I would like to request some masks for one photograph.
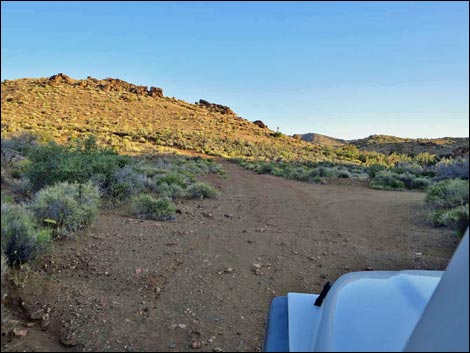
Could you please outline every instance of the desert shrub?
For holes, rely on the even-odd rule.
[[[102,176],[104,182],[101,186],[102,192],[109,196],[110,196],[119,200],[126,200],[133,195],[135,195],[143,191],[145,187],[145,177],[137,172],[131,165],[127,165],[122,168],[117,169],[109,178]]]
[[[26,159],[25,160],[21,160],[14,163],[11,167],[10,174],[13,178],[20,179],[26,172],[28,168],[28,166],[30,162]]]
[[[446,159],[439,162],[433,167],[436,173],[436,180],[452,179],[456,179],[456,178],[468,180],[469,178],[469,159],[448,160]]]
[[[174,184],[178,185],[183,188],[186,186],[186,182],[184,176],[180,174],[176,173],[171,173],[166,175],[159,179],[157,183],[159,184],[163,184],[164,183],[169,185]]]
[[[390,171],[383,170],[376,173],[374,179],[370,182],[369,186],[374,189],[391,190],[396,190],[403,189],[405,186],[404,182],[399,179],[399,175]]]
[[[283,134],[281,132],[277,131],[278,132],[274,132],[270,133],[270,136],[276,138],[283,136]]]
[[[369,166],[369,170],[368,171],[370,179],[374,179],[377,173],[381,171],[386,170],[386,168],[384,165],[380,164],[373,164]]]
[[[352,176],[351,172],[345,169],[339,169],[336,174],[338,178],[351,178]]]
[[[394,172],[399,174],[406,173],[411,174],[415,176],[420,176],[424,172],[424,168],[420,165],[416,163],[402,162],[398,162],[392,170]]]
[[[262,174],[270,174],[272,171],[274,166],[271,163],[261,162],[256,166],[256,168],[254,169],[257,173]]]
[[[428,152],[421,152],[412,158],[417,163],[422,166],[429,166],[434,164],[436,160],[436,155],[432,154]]]
[[[167,170],[162,168],[156,167],[148,164],[144,162],[143,162],[138,165],[135,166],[136,171],[146,177],[151,178],[158,176],[163,175],[167,173]]]
[[[7,258],[9,264],[13,266],[27,262],[37,257],[47,246],[50,239],[50,235],[49,231],[39,228],[32,214],[22,206],[9,203],[1,203],[1,249]]]
[[[432,222],[436,226],[446,226],[457,231],[461,235],[463,234],[469,225],[469,209],[468,205],[455,207],[449,210],[436,210],[432,212],[431,217]]]
[[[186,194],[185,189],[183,188],[178,184],[177,184],[158,183],[154,189],[159,195],[161,197],[165,197],[170,199],[173,200],[184,197]]]
[[[415,177],[411,184],[411,188],[415,189],[426,190],[432,183],[432,182],[429,178],[423,177]]]
[[[272,175],[280,177],[278,176],[284,176],[284,170],[280,167],[276,165],[272,168],[272,169],[270,173]]]
[[[2,192],[1,195],[1,202],[4,203],[14,203],[14,199],[13,195],[7,193]]]
[[[196,182],[188,187],[186,193],[189,198],[215,198],[218,194],[216,190],[211,186],[206,183],[202,182]]]
[[[413,174],[409,172],[405,172],[401,174],[398,174],[398,176],[397,176],[399,180],[403,182],[405,187],[409,189],[411,189],[414,181],[416,178],[417,177]]]
[[[86,183],[92,177],[98,175],[102,183],[103,190],[107,192],[113,189],[109,187],[114,181],[115,174],[118,170],[131,163],[130,157],[117,155],[117,153],[108,149],[102,149],[96,146],[96,142],[91,136],[84,141],[80,141],[64,146],[59,145],[54,142],[50,142],[46,145],[35,148],[33,153],[30,153],[28,157],[30,161],[25,172],[25,177],[30,181],[32,190],[37,191],[46,186],[65,181],[70,182]]]
[[[441,181],[429,187],[426,196],[426,202],[432,209],[431,219],[435,226],[447,226],[459,232],[461,236],[468,226],[469,216],[468,204],[469,202],[469,185],[468,181],[459,179],[450,179]]]
[[[429,188],[426,197],[426,203],[432,207],[438,209],[450,209],[455,207],[464,205],[469,203],[469,185],[468,181],[457,179],[452,179],[450,180],[444,180],[435,184]]]
[[[208,159],[210,160],[206,160],[206,163],[208,167],[210,173],[219,174],[219,175],[224,176],[226,175],[226,171],[224,169],[222,165],[217,163],[212,160]]]
[[[319,167],[312,169],[310,173],[309,174],[310,177],[316,177],[314,176],[323,177],[333,177],[334,175],[334,171],[333,169],[326,166],[319,166]]]
[[[357,179],[362,181],[366,181],[370,178],[368,173],[358,172],[359,173],[354,173],[352,174],[352,178]]]
[[[323,181],[321,177],[317,175],[310,179],[311,182],[316,183],[322,183]]]
[[[211,159],[206,159],[199,157],[192,157],[176,155],[162,155],[158,156],[149,156],[150,160],[143,163],[146,168],[155,168],[160,172],[157,174],[162,174],[161,172],[165,170],[167,174],[172,172],[184,175],[191,178],[197,175],[204,175],[210,173],[214,173],[222,175],[226,175],[222,166]]]
[[[311,178],[310,177],[308,170],[307,170],[302,167],[295,167],[287,169],[286,174],[285,173],[286,178],[296,180],[303,181],[307,181]]]
[[[138,218],[158,220],[174,220],[176,215],[176,206],[166,199],[156,199],[149,195],[142,194],[133,198],[131,204],[131,213]]]
[[[10,149],[18,152],[24,155],[28,154],[29,152],[40,144],[40,137],[39,135],[27,132],[24,132],[19,135],[11,137],[7,139],[1,139],[1,149]]]
[[[426,190],[427,188],[432,182],[429,178],[422,176],[418,176],[408,171],[406,171],[400,174],[397,174],[397,178],[402,182],[403,182],[405,188],[409,189],[413,189]]]
[[[90,182],[83,184],[63,182],[43,189],[36,194],[30,207],[39,222],[43,222],[55,230],[56,235],[63,235],[70,231],[75,231],[79,229],[90,225],[95,220],[98,208],[100,195],[97,186]]]

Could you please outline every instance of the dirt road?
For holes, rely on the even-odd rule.
[[[149,351],[252,351],[262,348],[266,317],[271,297],[291,292],[319,292],[326,280],[334,280],[344,273],[365,270],[444,269],[458,243],[447,230],[433,228],[425,222],[424,194],[415,192],[392,192],[373,190],[363,186],[341,185],[315,185],[264,175],[258,175],[226,162],[222,162],[228,174],[227,180],[213,175],[206,178],[220,190],[220,197],[214,200],[188,201],[177,205],[181,212],[175,222],[144,221],[132,219],[116,210],[103,212],[88,235],[57,243],[53,252],[42,259],[28,278],[28,285],[12,296],[20,296],[25,312],[23,317],[36,317],[28,335],[2,345],[2,350]],[[253,264],[260,264],[256,274]]]

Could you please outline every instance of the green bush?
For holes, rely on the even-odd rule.
[[[456,178],[469,180],[469,161],[468,157],[464,159],[444,159],[438,162],[433,168],[436,173],[436,179],[440,180],[449,179],[456,179]]]
[[[321,177],[317,175],[310,179],[311,182],[316,183],[322,183],[323,181]]]
[[[390,171],[383,170],[375,173],[375,178],[371,181],[369,185],[371,188],[385,190],[398,190],[402,189],[406,186],[403,181],[399,180],[399,175]]]
[[[1,149],[10,149],[18,152],[24,155],[26,154],[39,145],[41,138],[39,135],[33,134],[29,132],[24,132],[19,135],[11,137],[7,139],[1,139]]]
[[[270,174],[272,171],[274,167],[271,163],[267,163],[261,162],[262,163],[258,164],[254,170],[258,173],[261,174]]]
[[[321,177],[319,178],[326,177],[333,177],[334,175],[333,169],[329,168],[325,166],[320,166],[316,168],[314,168],[309,172],[309,176],[310,178]]]
[[[398,174],[398,179],[404,183],[404,185],[407,189],[411,189],[414,181],[416,178],[417,177],[413,174],[408,172],[405,172],[401,174]]]
[[[159,183],[154,190],[158,193],[160,197],[165,197],[174,200],[178,198],[181,198],[185,196],[185,191],[179,184],[175,184]]]
[[[431,217],[433,224],[439,226],[447,226],[457,231],[461,236],[468,226],[469,218],[469,185],[468,181],[459,179],[450,179],[441,181],[429,187],[426,196],[426,202],[433,210]]]
[[[295,167],[287,169],[285,176],[286,178],[296,180],[303,181],[307,181],[311,178],[310,177],[308,170],[307,170],[302,167]]]
[[[468,205],[465,206],[460,206],[453,208],[449,210],[436,210],[432,212],[431,219],[434,225],[439,226],[446,226],[457,231],[462,236],[469,225],[469,209]]]
[[[106,192],[113,189],[109,187],[114,183],[114,176],[116,172],[125,166],[131,163],[130,157],[117,155],[114,151],[97,147],[93,137],[89,137],[88,139],[64,146],[59,145],[54,142],[50,142],[46,145],[38,146],[27,155],[30,161],[23,175],[30,181],[32,190],[37,191],[46,186],[65,181],[72,182],[85,183],[94,176],[99,176],[102,183],[102,187]]]
[[[147,219],[160,220],[174,220],[176,217],[176,206],[166,199],[156,199],[149,195],[142,194],[133,198],[131,204],[131,213],[139,218]]]
[[[469,203],[469,182],[461,179],[442,180],[429,188],[426,197],[426,203],[434,208],[441,209],[450,209],[459,206],[465,205]]]
[[[165,184],[171,185],[169,184],[174,184],[178,185],[183,188],[186,187],[186,184],[184,176],[180,174],[176,173],[171,173],[167,175],[166,175],[159,179],[157,183],[160,184],[167,183]]]
[[[21,206],[9,203],[1,203],[1,249],[7,258],[10,265],[12,266],[27,262],[35,258],[46,248],[50,238],[50,232],[44,229],[40,229],[32,214]]]
[[[95,220],[98,209],[100,194],[97,186],[90,182],[83,184],[63,182],[43,189],[36,194],[30,207],[39,222],[42,222],[54,229],[57,235],[63,235],[70,231],[75,231],[90,225]]]
[[[343,169],[341,169],[337,171],[337,177],[340,178],[350,178],[352,177],[351,173],[347,170]]]
[[[191,198],[215,198],[218,194],[216,190],[212,187],[206,183],[202,182],[198,182],[191,185],[187,188],[187,196]]]
[[[206,162],[207,167],[208,166],[210,174],[211,173],[218,174],[222,176],[226,176],[226,172],[221,164],[219,164],[209,159],[210,160],[205,160]]]
[[[392,171],[399,174],[408,173],[412,174],[415,176],[419,176],[423,174],[424,170],[424,168],[420,165],[416,163],[404,162],[399,162],[393,167]]]
[[[386,170],[386,168],[384,165],[380,164],[373,164],[369,166],[369,175],[370,179],[371,179],[375,178],[377,173],[381,171]]]
[[[132,196],[137,194],[143,191],[145,186],[145,180],[144,176],[136,172],[132,165],[127,165],[122,168],[117,169],[109,178],[103,176],[104,183],[101,185],[101,189],[104,194],[116,199],[121,200],[128,200]]]
[[[412,183],[411,187],[415,189],[426,190],[432,183],[432,182],[429,178],[423,177],[416,177],[412,182]]]

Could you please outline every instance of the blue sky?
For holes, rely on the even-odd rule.
[[[137,84],[162,87],[166,95],[194,102],[201,98],[229,106],[241,116],[251,120],[262,120],[274,131],[277,127],[286,134],[314,132],[347,139],[359,138],[378,133],[410,137],[469,136],[469,2],[133,2],[1,2],[1,79],[50,76],[62,72],[74,78],[95,77],[99,78],[116,77]]]

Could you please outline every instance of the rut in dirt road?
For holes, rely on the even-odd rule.
[[[204,178],[219,189],[221,195],[216,200],[185,201],[177,205],[181,212],[175,222],[142,221],[120,215],[118,211],[103,212],[88,236],[57,244],[54,254],[43,259],[39,266],[43,271],[34,275],[38,287],[24,290],[23,298],[29,311],[50,307],[49,319],[44,328],[54,345],[59,341],[76,351],[191,351],[197,348],[203,351],[252,351],[262,349],[265,321],[271,297],[291,292],[319,292],[327,280],[332,281],[344,273],[364,270],[445,269],[457,243],[443,229],[434,229],[426,223],[422,193],[378,191],[355,185],[317,185],[287,180],[267,175],[257,175],[231,163],[221,161],[228,174],[227,180],[213,175]]]

